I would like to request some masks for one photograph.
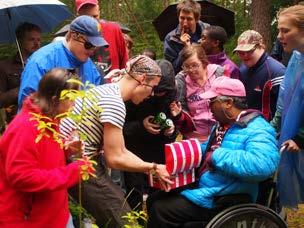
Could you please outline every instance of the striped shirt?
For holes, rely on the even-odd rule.
[[[125,105],[122,99],[120,90],[119,86],[115,82],[110,84],[106,84],[95,87],[92,89],[88,90],[87,94],[90,94],[88,98],[82,99],[77,99],[72,113],[79,114],[82,112],[83,120],[77,125],[73,120],[69,118],[65,118],[61,121],[60,128],[61,133],[67,138],[70,136],[73,131],[78,130],[83,134],[87,136],[85,143],[85,150],[84,155],[90,156],[98,154],[103,148],[103,123],[109,123],[121,129],[122,129],[125,121],[126,111]]]

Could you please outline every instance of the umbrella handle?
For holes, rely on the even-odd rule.
[[[15,37],[15,40],[17,45],[18,51],[22,65],[23,70],[24,69],[24,65],[25,66],[21,51],[21,50],[17,37]]]

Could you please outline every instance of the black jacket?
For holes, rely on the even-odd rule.
[[[176,133],[169,137],[165,136],[162,131],[160,134],[156,135],[151,134],[147,132],[143,125],[143,121],[146,117],[150,115],[155,116],[160,112],[164,112],[170,119],[170,113],[169,104],[176,99],[175,97],[176,95],[175,82],[173,70],[171,64],[167,60],[159,64],[162,69],[163,76],[159,84],[155,90],[155,92],[167,92],[164,96],[160,97],[154,96],[145,101],[138,105],[136,105],[131,102],[126,102],[126,119],[123,131],[125,140],[126,148],[134,153],[144,160],[149,162],[164,163],[165,159],[164,154],[164,146],[166,143],[170,143],[174,141],[176,136]],[[169,63],[171,67],[165,67]]]

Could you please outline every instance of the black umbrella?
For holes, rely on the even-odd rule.
[[[228,36],[232,36],[235,32],[234,12],[233,12],[206,0],[197,1],[201,6],[202,10],[201,11],[201,20],[212,25],[217,25],[222,27],[227,31]],[[165,36],[171,31],[175,29],[178,24],[177,10],[176,9],[177,4],[171,4],[152,22],[158,33],[160,40],[164,40]]]

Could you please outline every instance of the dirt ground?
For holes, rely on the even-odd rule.
[[[297,211],[293,211],[289,209],[287,209],[288,223],[288,227],[291,228],[304,228],[304,204],[303,204],[299,206],[299,210]]]

